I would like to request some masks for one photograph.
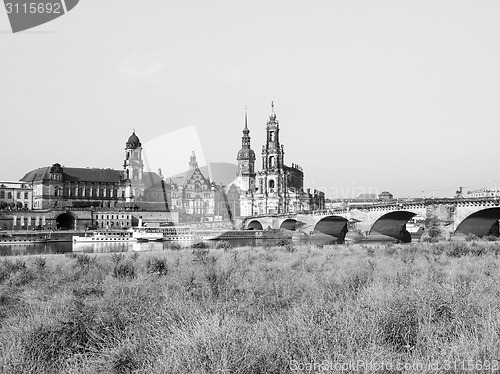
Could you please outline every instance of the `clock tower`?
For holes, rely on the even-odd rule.
[[[255,152],[250,147],[250,139],[247,121],[247,113],[245,109],[245,126],[243,130],[242,143],[242,147],[238,153],[237,158],[238,167],[236,183],[240,190],[240,216],[251,216],[254,212],[253,208],[254,204],[255,180],[256,175],[255,170]]]
[[[250,140],[249,131],[247,123],[247,114],[245,110],[245,126],[243,130],[242,143],[242,147],[237,156],[238,167],[237,178],[237,183],[243,193],[253,193],[255,186],[255,153],[250,147]]]

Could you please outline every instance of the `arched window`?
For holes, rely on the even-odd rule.
[[[269,159],[269,167],[271,167],[271,168],[275,166],[275,158],[276,157],[272,156]]]
[[[271,179],[269,182],[269,187],[270,189],[274,189],[275,188],[275,184],[274,180]]]

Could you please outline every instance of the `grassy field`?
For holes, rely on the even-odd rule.
[[[500,242],[473,241],[367,247],[359,246],[296,247],[196,249],[138,253],[57,255],[0,259],[0,341],[1,373],[255,373],[322,372],[353,372],[347,365],[355,363],[362,372],[412,372],[435,372],[436,365],[454,372],[491,372],[498,368],[500,357]]]

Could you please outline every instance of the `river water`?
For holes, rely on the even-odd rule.
[[[156,251],[172,248],[172,242],[124,242],[118,243],[114,242],[96,243],[82,243],[62,242],[50,242],[48,243],[24,244],[6,244],[0,245],[0,256],[46,255],[49,254],[62,254],[70,252],[95,253],[127,252],[132,251]],[[277,244],[278,239],[268,239],[255,238],[251,239],[231,239],[226,241],[230,243],[232,247],[255,246],[273,245]],[[304,244],[335,244],[335,237],[330,240],[301,240],[299,241],[293,240],[292,243],[297,245]],[[175,245],[187,248],[193,243],[190,242],[176,242]],[[213,248],[217,245],[218,241],[205,241],[209,248]]]

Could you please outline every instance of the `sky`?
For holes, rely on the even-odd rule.
[[[13,35],[5,11],[0,7],[0,87],[1,157],[0,180],[18,180],[30,170],[57,163],[70,167],[122,168],[125,144],[134,129],[149,154],[148,165],[153,172],[161,167],[165,174],[187,167],[193,149],[204,163],[236,163],[247,108],[252,147],[257,153],[256,169],[262,169],[260,152],[265,139],[266,123],[274,101],[287,166],[295,162],[304,168],[306,188],[322,189],[328,198],[349,198],[363,193],[389,191],[399,197],[453,196],[457,189],[494,188],[500,175],[497,165],[500,113],[500,1],[423,0],[415,1],[256,0],[251,2],[235,1],[82,0],[71,12],[49,23]],[[152,151],[153,146],[165,149],[165,155]]]

